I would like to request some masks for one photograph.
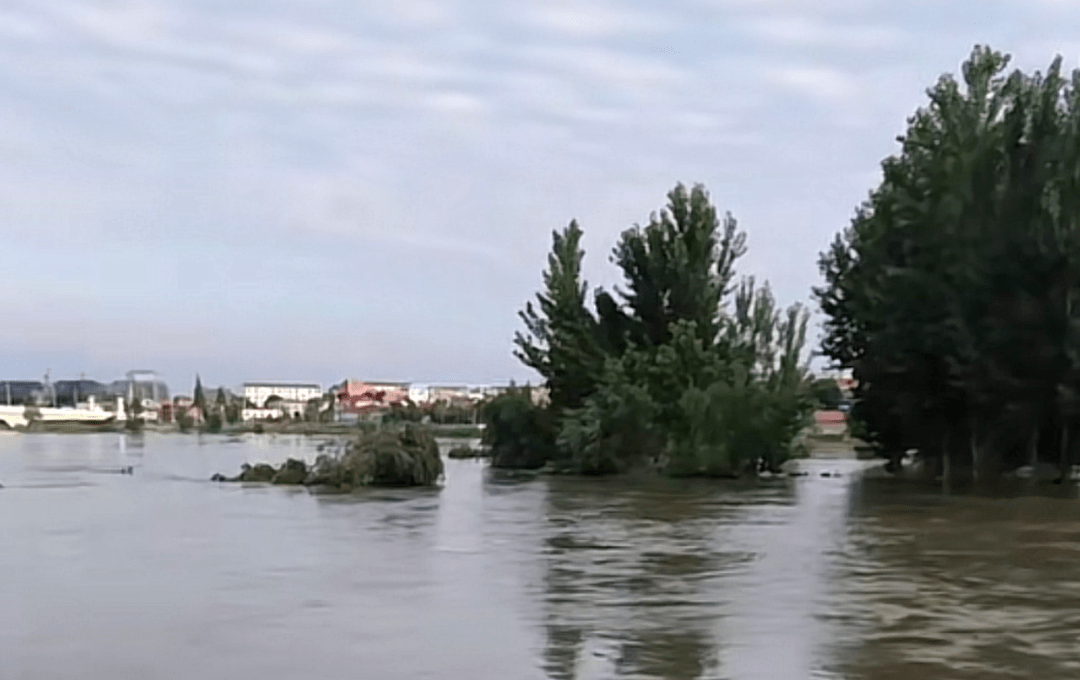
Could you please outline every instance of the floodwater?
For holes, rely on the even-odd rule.
[[[235,473],[242,462],[316,456],[319,438],[255,436],[0,435],[0,680],[221,679],[480,679],[729,678],[735,680],[1017,678],[1080,678],[1080,500],[1036,496],[1008,499],[952,495],[859,475],[856,462],[810,461],[811,476],[756,483],[678,482],[661,480],[541,478],[495,472],[476,461],[447,461],[446,485],[436,490],[372,490],[346,496],[319,496],[302,489],[210,483],[213,472]]]

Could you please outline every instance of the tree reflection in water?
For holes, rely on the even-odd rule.
[[[643,482],[551,479],[546,504],[548,533],[545,552],[544,598],[546,643],[543,659],[544,671],[554,680],[605,677],[663,678],[673,680],[688,680],[717,674],[719,659],[718,621],[728,607],[724,581],[750,564],[754,555],[725,540],[728,525],[744,523],[761,503],[787,505],[790,501],[789,486],[764,489],[755,485],[663,481]]]

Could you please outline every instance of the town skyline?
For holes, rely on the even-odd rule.
[[[5,296],[0,327],[0,375],[118,375],[131,366],[151,366],[177,385],[200,373],[216,383],[236,384],[248,376],[330,380],[341,373],[479,383],[532,377],[510,353],[518,312],[538,289],[552,231],[577,218],[584,230],[585,277],[593,286],[619,283],[608,254],[620,231],[648,220],[674,182],[704,183],[720,211],[731,211],[748,234],[749,251],[737,271],[769,280],[780,304],[809,300],[810,287],[820,282],[815,260],[880,178],[879,165],[939,74],[955,71],[977,42],[1011,53],[1018,68],[1043,68],[1060,52],[1068,69],[1077,66],[1079,6],[1071,2],[1005,0],[961,7],[846,0],[822,2],[695,0],[675,6],[653,0],[627,5],[601,0],[512,4],[456,1],[215,3],[144,0],[110,2],[10,0],[0,12],[0,144],[6,161],[0,171],[0,267],[19,294]]]

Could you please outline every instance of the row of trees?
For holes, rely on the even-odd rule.
[[[745,237],[729,214],[720,218],[704,187],[677,185],[668,195],[668,206],[645,225],[625,230],[613,250],[612,261],[621,268],[626,286],[611,293],[599,288],[592,294],[582,276],[582,231],[576,222],[554,235],[542,292],[520,314],[526,328],[515,337],[518,359],[541,374],[550,393],[550,405],[539,408],[521,391],[495,399],[484,412],[494,465],[534,467],[555,461],[582,473],[603,474],[648,461],[673,475],[735,475],[758,466],[774,469],[788,457],[796,434],[807,424],[811,401],[803,352],[809,314],[799,305],[780,310],[767,285],[760,286],[750,277],[735,283],[735,262],[746,252]]]
[[[989,476],[1028,463],[1053,460],[1066,474],[1074,459],[1080,415],[1080,161],[1080,72],[1063,75],[1060,57],[1044,73],[1007,72],[1009,57],[978,46],[963,67],[962,82],[946,76],[928,91],[930,102],[910,119],[899,153],[883,162],[883,179],[819,262],[826,282],[814,292],[826,317],[823,351],[838,365],[852,368],[858,384],[853,415],[865,437],[897,465],[904,451],[916,448],[932,469]]]
[[[402,423],[477,424],[481,405],[442,401],[419,405],[407,400],[403,403],[396,403],[378,413],[385,422]],[[220,430],[224,424],[240,423],[243,408],[255,408],[255,404],[243,397],[227,394],[223,388],[218,388],[212,400],[208,398],[201,383],[201,378],[197,375],[191,404],[198,409],[204,428],[213,431]],[[336,396],[329,392],[307,401],[302,412],[291,416],[283,415],[282,419],[293,419],[308,422],[330,422],[334,419]],[[178,421],[184,429],[194,427],[196,423],[190,414],[177,414]],[[281,397],[274,395],[268,398],[263,406],[269,409],[279,408],[285,402]],[[139,409],[139,404],[130,404],[129,409]]]
[[[409,422],[418,423],[425,422],[443,425],[475,425],[478,421],[483,405],[463,400],[440,400],[435,402],[419,404],[410,401],[392,404],[382,417],[385,422]]]

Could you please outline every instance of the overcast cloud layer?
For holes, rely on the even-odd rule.
[[[0,8],[0,263],[7,286],[0,311],[0,378],[72,377],[79,372],[109,380],[130,368],[157,368],[178,391],[187,391],[197,370],[209,384],[235,385],[247,379],[311,379],[327,384],[347,376],[424,381],[498,382],[533,378],[510,354],[517,311],[538,287],[551,232],[577,217],[586,231],[587,275],[592,285],[618,282],[607,255],[619,232],[661,207],[674,182],[705,182],[720,209],[732,211],[750,236],[741,272],[769,279],[782,302],[805,301],[817,280],[816,257],[876,182],[879,164],[938,75],[955,71],[976,42],[1009,52],[1023,69],[1044,68],[1058,52],[1072,68],[1080,51],[1080,1],[911,2],[743,0],[507,2],[488,0],[100,0],[7,0]]]

